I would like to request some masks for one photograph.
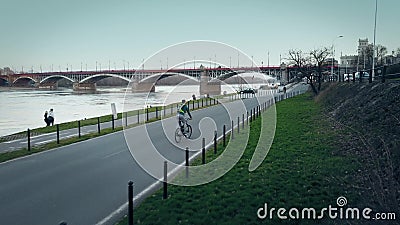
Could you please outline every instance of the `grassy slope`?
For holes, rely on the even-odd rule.
[[[248,169],[248,164],[257,143],[260,126],[260,119],[256,120],[251,127],[251,139],[242,158],[233,169],[221,178],[208,184],[195,187],[188,187],[170,186],[169,192],[170,198],[164,201],[160,190],[145,200],[134,212],[135,224],[253,224],[262,222],[257,217],[257,209],[261,207],[266,203],[271,207],[299,208],[308,207],[322,208],[330,205],[336,205],[336,199],[340,196],[345,195],[349,202],[355,202],[356,195],[350,191],[350,175],[356,166],[350,157],[336,156],[334,146],[335,132],[321,114],[321,108],[307,95],[303,95],[277,103],[278,121],[274,143],[266,159],[258,169],[250,173]],[[317,221],[304,220],[288,221],[274,220],[273,222],[266,220],[267,224],[281,224],[285,222],[292,224],[315,224]],[[126,219],[120,224],[127,224]]]

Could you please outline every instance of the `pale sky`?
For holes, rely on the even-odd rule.
[[[152,0],[2,0],[0,8],[0,26],[2,31],[0,38],[0,67],[8,66],[19,71],[24,67],[25,72],[31,69],[49,71],[52,64],[55,71],[64,70],[72,65],[73,70],[80,70],[81,64],[93,70],[97,61],[105,70],[110,63],[112,68],[123,68],[123,64],[137,68],[142,61],[161,49],[181,42],[195,40],[209,40],[221,42],[233,46],[254,57],[254,61],[260,65],[262,60],[265,66],[270,55],[270,65],[278,65],[280,53],[284,58],[290,48],[301,49],[305,51],[324,46],[331,46],[334,42],[337,57],[342,54],[356,54],[358,38],[368,38],[372,43],[373,37],[375,0],[255,0],[251,1],[235,0],[208,0],[198,1],[184,0],[158,1]],[[378,0],[377,43],[388,47],[389,53],[400,46],[400,29],[398,21],[399,0]],[[216,53],[210,48],[210,59]],[[345,36],[336,40],[339,35]]]

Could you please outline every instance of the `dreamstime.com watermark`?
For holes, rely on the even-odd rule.
[[[263,220],[268,219],[272,220],[277,218],[281,220],[295,219],[304,220],[302,219],[313,220],[331,219],[334,220],[336,219],[347,220],[396,220],[396,213],[390,212],[375,212],[370,208],[356,208],[346,207],[347,203],[347,199],[341,196],[337,200],[337,206],[330,205],[327,207],[318,210],[312,207],[308,208],[292,208],[288,209],[284,208],[273,208],[275,207],[268,208],[268,203],[265,203],[263,207],[262,207],[257,210],[257,214],[258,218]]]

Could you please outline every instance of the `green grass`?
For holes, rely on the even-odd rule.
[[[352,192],[351,175],[356,170],[355,159],[336,155],[335,140],[337,136],[327,120],[323,116],[320,106],[314,103],[310,95],[306,94],[277,103],[277,126],[274,142],[267,157],[258,169],[250,173],[248,169],[249,163],[257,144],[261,126],[260,119],[256,119],[251,125],[250,138],[243,156],[233,169],[216,181],[201,186],[187,187],[169,185],[169,196],[168,200],[162,200],[162,194],[161,190],[151,195],[134,210],[134,224],[258,224],[262,223],[273,224],[316,224],[314,220],[279,220],[276,215],[273,221],[268,220],[262,221],[257,218],[257,210],[266,203],[271,207],[299,208],[310,207],[320,209],[329,205],[336,206],[336,199],[340,196],[346,196],[350,204],[357,201],[357,195]],[[207,163],[215,157],[211,150],[207,154]],[[121,221],[119,225],[127,224],[126,218]],[[220,144],[218,152],[222,151]],[[199,164],[199,158],[194,164]],[[324,221],[325,224],[333,221]]]

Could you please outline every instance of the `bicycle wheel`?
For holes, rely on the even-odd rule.
[[[191,137],[192,133],[192,129],[191,125],[187,124],[187,129],[186,127],[187,131],[186,129],[186,135],[185,133],[186,138],[190,139],[189,138]]]
[[[180,128],[177,128],[175,132],[175,140],[178,144],[180,142],[182,138],[182,134],[180,130]]]

